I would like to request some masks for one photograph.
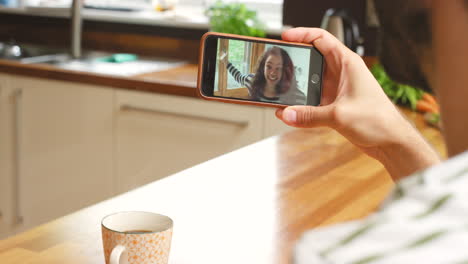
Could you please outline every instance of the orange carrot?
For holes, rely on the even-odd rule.
[[[422,96],[422,98],[421,99],[426,101],[434,105],[437,105],[437,103],[435,99],[431,94],[427,93],[423,93]]]
[[[421,100],[426,102],[434,106],[434,109],[437,111],[433,113],[438,113],[440,112],[440,108],[437,102],[433,96],[431,94],[427,93],[424,92],[422,95]]]
[[[430,103],[424,100],[419,100],[416,105],[416,109],[421,112],[426,113],[439,113],[439,111],[437,107]]]

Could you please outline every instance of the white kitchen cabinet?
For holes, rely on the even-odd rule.
[[[261,139],[263,131],[262,121],[263,115],[261,108],[243,106],[204,101],[197,98],[191,98],[159,94],[153,94],[128,91],[117,91],[116,96],[116,150],[117,180],[118,190],[122,192],[169,175],[251,143]],[[240,164],[231,164],[236,167]]]
[[[263,138],[266,138],[286,132],[291,130],[295,128],[288,126],[278,119],[277,119],[275,115],[276,109],[267,107],[263,109],[264,116],[263,121]]]
[[[2,103],[7,103],[2,108],[11,111],[2,111],[2,115],[6,115],[6,125],[2,129],[2,146],[6,143],[7,150],[2,158],[2,174],[7,192],[2,194],[6,196],[9,204],[4,216],[6,224],[10,227],[10,233],[48,221],[109,197],[113,194],[113,120],[114,90],[74,83],[15,76],[9,76],[9,87],[2,92]],[[3,168],[3,162],[8,169]]]
[[[11,123],[13,119],[12,104],[8,95],[11,94],[11,90],[8,84],[8,76],[6,75],[0,74],[0,238],[2,233],[5,233],[9,227],[7,219],[8,213],[11,209],[12,200],[9,194],[9,179],[12,174],[14,160],[12,154],[14,146],[11,133]]]
[[[185,97],[125,90],[74,83],[4,74],[0,74],[0,238],[34,226],[61,216],[114,195],[162,178],[202,162],[265,138],[291,129],[274,117],[275,109],[220,103]]]

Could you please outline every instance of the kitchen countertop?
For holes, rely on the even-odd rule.
[[[127,77],[116,76],[97,74],[86,72],[80,72],[71,70],[67,70],[52,66],[41,64],[22,64],[14,61],[0,60],[0,73],[5,73],[56,80],[75,82],[133,90],[176,95],[182,96],[197,97],[196,90],[197,74],[198,68],[196,64],[189,63],[184,65],[166,70]]]
[[[150,73],[141,74],[129,77],[94,74],[89,72],[81,72],[63,69],[57,67],[41,64],[22,64],[14,61],[4,60],[0,59],[0,73],[4,73],[57,80],[112,87],[117,88],[174,95],[193,97],[197,97],[196,91],[198,66],[193,63],[188,63],[184,65],[166,70]],[[364,57],[365,64],[370,65],[376,62],[376,57]]]
[[[100,221],[103,216],[117,211],[134,210],[153,211],[168,215],[174,219],[174,234],[169,263],[185,264],[274,263],[290,263],[294,244],[303,232],[311,228],[362,218],[375,210],[393,186],[391,178],[380,164],[362,153],[336,132],[327,128],[295,130],[254,144],[204,163],[161,180],[79,211],[0,242],[0,260],[1,264],[18,263],[103,263]],[[404,111],[425,136],[444,156],[442,138],[439,131],[425,125],[421,115]]]

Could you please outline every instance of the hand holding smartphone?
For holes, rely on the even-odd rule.
[[[276,107],[284,107],[292,105],[309,105],[316,106],[320,104],[322,86],[323,64],[323,55],[311,45],[259,38],[248,37],[236,35],[209,32],[204,35],[201,42],[198,82],[198,92],[201,97],[208,100],[214,100],[231,103],[256,105]]]

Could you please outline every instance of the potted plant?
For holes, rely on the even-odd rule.
[[[256,11],[248,9],[245,4],[239,3],[223,3],[222,1],[218,1],[206,10],[206,14],[209,18],[211,27],[211,31],[223,33],[228,33],[248,36],[261,37],[265,37],[264,25],[258,19]]]

